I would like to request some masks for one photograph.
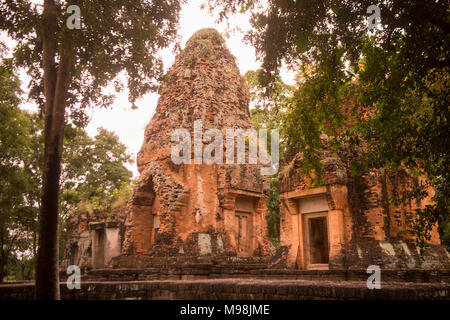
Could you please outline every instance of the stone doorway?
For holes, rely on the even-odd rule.
[[[329,257],[329,244],[328,225],[327,212],[322,212],[318,213],[304,214],[304,241],[305,255],[308,269],[328,269]]]
[[[237,244],[237,252],[238,256],[249,256],[253,254],[253,229],[255,206],[256,198],[240,195],[236,199],[235,204],[235,208],[236,226],[237,232],[236,236]]]
[[[153,202],[151,211],[152,213],[152,233],[150,241],[150,246],[151,246],[155,243],[156,239],[160,226],[160,206],[159,197],[155,195]]]
[[[154,189],[152,178],[150,175],[147,183],[137,188],[134,195],[135,199],[133,205],[133,220],[130,224],[130,229],[126,232],[132,232],[131,234],[132,240],[130,240],[129,247],[123,250],[130,250],[135,254],[148,254],[154,244],[159,226],[160,203],[159,198]]]
[[[102,268],[104,267],[105,263],[105,231],[102,227],[102,229],[95,229],[94,231],[93,244],[92,252],[93,250],[93,265],[95,269]]]
[[[251,254],[251,214],[247,212],[242,212],[236,211],[236,217],[238,221],[238,255],[243,256],[247,256]]]

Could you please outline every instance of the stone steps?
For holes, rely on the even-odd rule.
[[[157,280],[219,279],[228,278],[251,279],[288,280],[331,281],[366,281],[369,275],[366,271],[361,269],[353,270],[309,270],[287,269],[269,269],[263,264],[229,265],[193,264],[180,266],[172,265],[157,266],[150,268],[127,268],[115,269],[111,268],[90,270],[82,276],[82,281],[134,281]],[[428,269],[423,270],[419,269],[382,269],[381,274],[381,281],[384,283],[442,283],[446,284],[450,283],[450,270],[446,269],[438,269],[434,270]],[[68,276],[64,273],[61,273],[61,279],[63,280]]]
[[[381,289],[368,290],[365,282],[357,281],[316,281],[294,280],[209,279],[207,280],[123,281],[82,281],[80,289],[69,290],[65,282],[60,283],[61,298],[65,300],[106,299],[110,300],[119,299],[169,299],[212,300],[220,299],[229,300],[257,300],[276,299],[289,300],[320,299],[341,299],[388,300],[449,299],[450,285],[435,283],[420,284],[414,283],[386,284],[382,283]],[[21,284],[0,284],[0,300],[16,300],[33,299],[34,283]]]

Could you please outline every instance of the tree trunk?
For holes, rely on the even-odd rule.
[[[1,259],[0,264],[0,284],[3,280],[4,276],[4,268],[6,261],[3,260],[3,258],[0,258]]]
[[[59,252],[59,234],[58,230],[59,220],[58,212],[59,202],[59,181],[61,170],[62,147],[64,127],[64,119],[66,96],[71,66],[71,62],[64,49],[60,49],[59,62],[56,74],[55,60],[56,48],[56,31],[57,15],[54,0],[44,0],[43,25],[44,30],[43,39],[43,58],[44,80],[45,110],[45,140],[43,173],[39,231],[39,243],[36,267],[36,278],[35,295],[37,299],[59,299],[59,270],[58,266]]]
[[[0,282],[2,282],[5,275],[5,268],[7,261],[7,259],[5,253],[3,249],[1,249],[0,256]]]
[[[20,264],[21,268],[21,269],[22,280],[25,280],[26,279],[25,275],[25,271],[26,265],[25,267],[25,262],[22,260]]]
[[[45,144],[42,193],[40,217],[40,225],[38,257],[36,268],[36,298],[41,299],[59,299],[59,270],[58,266],[59,252],[59,217],[58,213],[59,203],[59,181],[61,170],[62,146],[63,141],[64,125],[65,102],[71,63],[63,50],[60,55],[60,60],[55,91],[54,106],[52,110],[52,116],[48,140]]]
[[[6,257],[4,247],[5,242],[4,238],[5,234],[4,228],[3,221],[0,221],[0,282],[2,282],[5,275],[5,268],[7,260]]]

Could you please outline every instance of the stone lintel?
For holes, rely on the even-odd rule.
[[[242,195],[255,198],[262,198],[260,197],[264,194],[257,192],[251,191],[239,189],[231,189],[230,188],[229,193],[237,196]]]
[[[290,191],[280,194],[280,198],[285,199],[299,198],[313,195],[324,194],[328,191],[326,186],[322,186],[320,187],[308,189]]]
[[[118,222],[116,221],[111,221],[107,222],[90,222],[89,225],[89,230],[97,230],[107,228],[117,228],[118,226]]]

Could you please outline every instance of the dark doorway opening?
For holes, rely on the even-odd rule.
[[[309,240],[309,260],[310,264],[327,264],[329,261],[328,236],[327,223],[327,219],[326,215],[321,217],[316,217],[308,218]]]
[[[102,229],[99,229],[95,230],[94,245],[94,253],[93,257],[94,263],[94,268],[103,268],[105,263],[105,249],[104,251],[105,243],[105,231],[102,227]]]

